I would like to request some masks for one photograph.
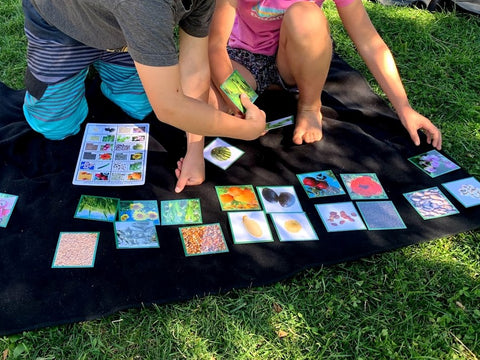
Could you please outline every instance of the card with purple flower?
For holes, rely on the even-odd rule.
[[[425,153],[407,159],[411,162],[432,178],[451,172],[461,168],[457,164],[450,160],[446,157],[436,150],[432,150]]]

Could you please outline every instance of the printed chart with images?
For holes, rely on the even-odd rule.
[[[149,132],[149,124],[109,124],[87,123],[73,179],[73,185],[110,186],[141,185],[145,184],[145,178]]]

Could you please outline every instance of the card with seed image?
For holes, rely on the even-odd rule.
[[[258,95],[237,70],[234,70],[232,74],[220,85],[220,89],[224,92],[237,108],[244,114],[246,110],[241,102],[240,95],[243,93],[245,93],[253,104],[258,97]]]
[[[118,217],[119,221],[153,221],[155,225],[160,225],[160,213],[158,208],[158,204],[157,200],[139,200],[133,201],[127,200],[121,200],[119,203],[118,213]]]
[[[266,129],[267,131],[271,130],[290,125],[294,124],[294,116],[292,115],[285,117],[275,120],[271,121],[266,123]]]
[[[219,222],[214,224],[209,224],[194,226],[180,227],[179,230],[185,254],[187,256],[205,255],[209,254],[224,253],[229,251]]]
[[[379,201],[357,202],[356,204],[369,230],[403,229],[407,228],[392,201],[381,200]]]
[[[270,242],[274,241],[265,213],[262,211],[247,211],[243,212],[228,212],[228,216],[233,238],[233,242],[236,244],[245,244],[263,242]]]
[[[297,174],[297,177],[302,185],[309,198],[313,198],[330,196],[346,194],[344,190],[331,170],[327,170],[323,171],[319,171],[300,174]]]
[[[282,212],[303,212],[303,210],[294,188],[293,186],[257,186],[257,191],[259,195],[264,209],[267,213]]]
[[[215,165],[225,170],[229,167],[245,153],[243,151],[229,144],[225,141],[220,138],[216,138],[209,144],[204,148],[204,158]]]
[[[4,193],[0,193],[0,227],[1,227],[5,228],[7,225],[12,214],[14,208],[17,201],[18,197],[17,195],[12,195]]]
[[[460,212],[455,207],[441,191],[438,187],[434,187],[425,189],[402,194],[425,221],[426,220],[457,214]]]
[[[387,199],[388,197],[375,173],[358,173],[356,174],[340,174],[341,178],[344,183],[346,188],[349,195],[352,200],[375,199]]]
[[[338,202],[340,203],[316,204],[315,206],[328,232],[350,231],[357,230],[366,230],[366,227],[352,202]]]
[[[256,195],[254,189],[252,185],[230,185],[226,186],[215,186],[215,187],[222,211],[257,210],[261,210],[261,207]]]
[[[113,222],[115,221],[119,203],[120,200],[117,198],[103,197],[98,196],[82,195],[80,199],[75,213],[74,218],[93,220],[109,222]]]
[[[270,215],[275,226],[276,231],[280,241],[299,241],[318,240],[318,236],[312,226],[310,221],[305,213],[302,212],[298,213],[271,213]]]
[[[448,173],[461,168],[459,166],[436,150],[432,150],[425,153],[409,158],[408,160],[423,171],[431,177],[434,178],[447,173]]]
[[[114,225],[116,244],[116,249],[128,249],[151,248],[159,248],[159,243],[155,225],[153,221],[116,221]]]
[[[475,206],[480,205],[480,182],[476,178],[472,177],[467,178],[458,180],[445,183],[441,185],[460,202],[463,206],[467,208]]]
[[[52,268],[90,268],[94,266],[99,236],[99,232],[63,232],[60,233],[52,263]]]
[[[173,225],[194,224],[198,224],[202,223],[202,215],[200,203],[200,199],[181,199],[177,200],[167,200],[161,201],[161,225]]]

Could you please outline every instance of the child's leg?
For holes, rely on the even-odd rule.
[[[281,26],[279,48],[277,56],[277,65],[282,79],[289,85],[296,85],[299,90],[299,96],[296,123],[293,139],[294,143],[300,144],[304,141],[308,143],[319,141],[322,137],[321,93],[325,83],[332,55],[332,45],[327,20],[322,11],[314,2],[299,2],[292,5],[286,12]]]
[[[94,64],[99,73],[102,80],[101,89],[104,95],[124,110],[127,114],[135,119],[142,120],[152,111],[152,109],[140,80],[132,59],[128,53],[119,53],[115,54],[108,54]]]
[[[87,72],[87,68],[66,80],[53,84],[49,85],[42,83],[31,76],[30,83],[30,88],[38,87],[42,87],[43,93],[37,98],[29,91],[26,92],[23,108],[24,116],[32,129],[42,134],[47,138],[53,140],[60,140],[79,132],[81,124],[88,114],[88,108],[85,96],[85,87],[84,83]],[[36,90],[32,90],[34,94]]]

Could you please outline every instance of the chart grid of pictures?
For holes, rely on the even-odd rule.
[[[314,198],[323,197],[346,194],[346,193],[331,170],[324,170],[326,171],[308,172],[310,173],[297,174],[297,177],[302,185],[309,198]]]
[[[449,200],[445,196],[438,187],[434,187],[403,194],[408,201],[420,215],[425,220],[452,215],[460,213]]]
[[[305,213],[271,213],[270,215],[274,224],[278,236],[280,241],[299,241],[318,240],[318,237],[310,222],[310,221]]]
[[[458,180],[445,183],[441,185],[460,202],[463,206],[467,208],[475,206],[480,205],[480,182],[476,178],[472,177],[467,178]]]
[[[340,174],[342,181],[343,181],[349,195],[352,200],[375,199],[387,199],[388,197],[375,173],[361,173],[357,174]]]
[[[215,165],[225,170],[231,166],[236,160],[241,157],[244,153],[243,151],[229,144],[225,141],[219,138],[215,138],[210,144],[205,147],[204,152],[204,158]]]
[[[230,185],[226,186],[215,186],[215,187],[222,211],[258,210],[261,210],[260,204],[255,193],[254,189],[252,185]]]
[[[52,268],[84,268],[82,267],[90,268],[94,266],[99,236],[99,232],[64,232],[60,233],[54,257],[52,264]]]
[[[267,213],[282,212],[303,212],[300,202],[293,186],[258,186],[257,191],[260,197],[264,209]]]
[[[7,225],[9,221],[18,198],[18,196],[4,193],[0,193],[0,227],[1,227],[5,228]]]
[[[340,203],[316,204],[315,206],[328,232],[350,231],[355,230],[366,230],[366,227],[352,202],[338,202]]]
[[[409,158],[408,160],[419,168],[425,173],[434,178],[447,173],[451,172],[460,168],[459,166],[447,158],[436,150],[432,150],[425,153]]]
[[[117,249],[127,249],[150,248],[159,248],[159,243],[155,225],[153,221],[128,221],[124,222],[120,221],[114,223],[115,236]]]
[[[245,212],[228,212],[228,216],[231,230],[232,230],[233,240],[234,244],[243,244],[274,241],[265,213],[262,211],[247,211]]]
[[[232,74],[220,85],[220,89],[224,92],[237,108],[243,113],[245,113],[245,108],[242,103],[240,97],[242,93],[246,94],[252,103],[258,98],[258,95],[248,83],[240,74],[237,70],[234,70]]]
[[[200,199],[181,199],[177,200],[167,200],[161,201],[161,224],[165,225],[199,224],[202,223],[202,215],[200,203]]]
[[[122,200],[119,202],[118,217],[119,221],[153,221],[155,225],[160,225],[160,219],[158,206],[158,202],[155,200],[142,200],[130,201]]]
[[[221,228],[219,223],[214,224],[207,224],[195,226],[181,227],[179,229],[185,254],[187,256],[207,255],[217,253],[224,253],[229,251]]]
[[[120,200],[117,198],[103,197],[98,196],[82,195],[80,199],[75,213],[74,218],[111,222],[115,221],[119,203]]]
[[[74,185],[107,186],[144,185],[145,179],[149,132],[149,124],[108,124],[88,123],[86,125],[73,180]]]
[[[390,201],[370,201],[366,202],[357,202],[356,204],[361,214],[366,225],[369,230],[377,230],[400,229],[405,229],[406,226],[393,203]]]

